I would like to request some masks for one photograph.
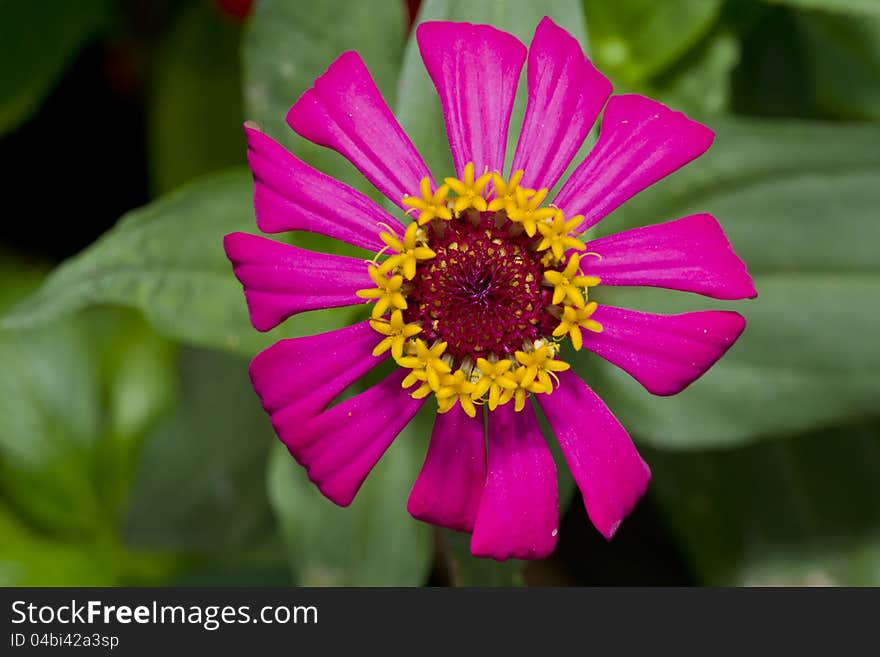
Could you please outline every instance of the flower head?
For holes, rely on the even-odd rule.
[[[727,310],[660,315],[606,306],[590,297],[604,286],[647,285],[735,300],[756,295],[750,278],[713,217],[704,213],[586,241],[584,233],[627,199],[705,152],[714,137],[709,129],[652,100],[637,95],[610,96],[611,86],[584,56],[576,40],[546,17],[538,26],[529,50],[512,36],[489,26],[440,22],[420,24],[416,34],[422,58],[440,97],[455,168],[439,186],[385,103],[357,53],[343,53],[288,112],[288,122],[302,137],[340,152],[401,210],[399,218],[354,190],[310,168],[256,128],[246,125],[258,227],[265,231],[312,230],[377,253],[372,261],[315,253],[252,235],[228,234],[225,249],[244,288],[254,327],[267,331],[298,311],[371,303],[369,319],[329,333],[280,341],[255,357],[250,369],[253,383],[282,441],[324,494],[339,505],[349,504],[376,461],[424,403],[436,405],[437,413],[429,450],[407,506],[418,519],[472,533],[472,553],[499,559],[544,557],[554,548],[559,524],[555,464],[537,423],[538,406],[555,433],[595,527],[609,539],[644,492],[651,474],[621,424],[571,368],[566,355],[585,348],[625,370],[655,395],[675,394],[700,376],[732,345],[744,328],[743,317]],[[511,166],[504,168],[507,134],[516,86],[527,56],[528,104]],[[389,356],[398,367],[385,380],[357,396],[330,405],[342,391]],[[598,143],[552,198],[554,188],[604,107]]]

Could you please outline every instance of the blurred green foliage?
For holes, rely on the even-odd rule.
[[[162,332],[175,339],[194,344],[251,354],[270,343],[271,339],[255,332],[250,325],[237,282],[229,277],[229,264],[222,247],[222,234],[250,230],[254,224],[249,173],[241,171],[219,174],[171,193],[155,203],[127,214],[116,226],[88,249],[54,270],[40,290],[15,307],[3,320],[4,327],[18,327],[50,322],[67,313],[98,303],[122,304],[136,307]]]
[[[246,163],[240,128],[244,120],[238,47],[241,28],[224,18],[207,3],[192,3],[183,9],[180,16],[162,40],[156,60],[148,108],[150,141],[149,162],[153,189],[158,196],[199,175],[226,167]]]
[[[795,437],[768,441],[738,450],[706,450],[687,452],[652,450],[646,454],[660,476],[655,479],[656,492],[701,582],[716,585],[828,586],[880,584],[880,534],[880,497],[877,493],[877,473],[880,468],[880,431],[875,423],[850,425]]]
[[[880,42],[877,37],[880,32],[880,10],[876,16],[855,16],[809,13],[797,17],[798,24],[802,31],[810,87],[818,107],[830,116],[860,120],[880,120]]]
[[[3,55],[0,60],[0,136],[18,126],[36,110],[78,50],[90,40],[108,29],[113,21],[115,7],[112,0],[81,0],[73,4],[67,0],[42,0],[38,2],[21,2],[17,0],[0,0],[0,42]]]
[[[139,553],[123,543],[119,530],[141,445],[157,420],[171,406],[177,390],[173,367],[176,348],[148,327],[139,316],[129,311],[95,308],[56,323],[25,331],[7,330],[0,332],[0,483],[0,525],[3,529],[3,548],[0,552],[0,581],[4,584],[116,584],[122,582],[149,582],[168,575],[173,564],[169,555]],[[7,294],[28,279],[8,273],[1,284]]]
[[[593,59],[600,70],[629,85],[637,85],[667,70],[692,48],[696,46],[717,20],[722,4],[721,0],[683,0],[675,2],[655,2],[651,0],[632,0],[621,3],[611,3],[600,0],[584,0],[584,8],[589,17],[589,27]]]
[[[284,124],[285,111],[340,52],[356,48],[435,175],[451,168],[440,108],[407,25],[404,3],[259,0],[244,26],[233,24],[205,0],[179,2],[155,47],[146,100],[150,181],[160,199],[128,214],[96,243],[49,272],[6,252],[0,262],[0,584],[211,584],[418,585],[432,579],[462,585],[522,585],[523,564],[475,560],[469,555],[466,535],[432,530],[406,515],[405,498],[424,457],[431,415],[423,412],[394,443],[351,506],[340,510],[322,497],[277,441],[248,381],[246,359],[281,336],[317,333],[352,321],[352,309],[306,313],[265,336],[251,329],[240,289],[221,250],[223,233],[254,230],[249,173],[227,167],[245,161],[240,120],[251,118],[305,161],[378,197],[343,158],[296,137]],[[655,473],[649,494],[696,584],[880,584],[880,434],[877,429],[880,316],[880,223],[880,4],[872,0],[589,0],[495,1],[425,0],[418,18],[490,22],[527,42],[539,18],[547,14],[578,37],[620,92],[647,93],[706,121],[718,134],[710,153],[622,207],[597,229],[604,233],[706,211],[716,215],[754,275],[760,298],[732,305],[658,291],[600,289],[601,301],[659,311],[733,306],[750,320],[745,336],[715,368],[685,392],[673,398],[653,398],[622,373],[583,353],[576,364],[634,435]],[[118,25],[119,4],[91,1],[72,13],[67,3],[1,3],[0,134],[28,120],[82,45]],[[289,238],[314,249],[339,248],[320,238],[300,234]],[[568,474],[561,472],[562,500],[581,505]],[[515,140],[525,102],[520,93],[509,139]]]

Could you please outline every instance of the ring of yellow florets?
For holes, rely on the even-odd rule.
[[[486,404],[490,410],[513,400],[516,411],[522,410],[529,394],[552,394],[557,373],[569,369],[569,364],[559,358],[564,338],[568,335],[575,350],[582,349],[582,329],[601,333],[602,326],[592,318],[598,304],[588,300],[588,289],[599,284],[599,279],[582,272],[582,255],[586,245],[574,234],[583,217],[566,219],[562,211],[554,207],[541,207],[549,190],[524,188],[519,185],[523,172],[517,170],[507,181],[498,173],[486,173],[476,178],[473,163],[466,165],[462,179],[448,178],[434,191],[428,178],[421,180],[420,195],[402,199],[416,216],[401,236],[386,224],[379,236],[386,246],[368,266],[375,287],[358,291],[360,297],[374,302],[369,325],[382,336],[372,353],[377,356],[389,351],[398,365],[409,370],[403,384],[416,399],[435,395],[440,413],[449,411],[458,403],[469,416],[476,417],[476,405]],[[550,323],[533,321],[526,336],[501,353],[452,355],[445,340],[433,339],[429,345],[422,321],[406,322],[407,296],[412,293],[425,264],[438,256],[431,246],[431,236],[443,235],[446,222],[469,222],[476,227],[487,221],[486,240],[504,228],[524,245],[543,271],[543,284],[548,299],[543,309]],[[490,250],[494,257],[506,256],[506,249]],[[550,326],[545,335],[534,336],[536,331]],[[380,263],[379,258],[387,252],[387,257]]]

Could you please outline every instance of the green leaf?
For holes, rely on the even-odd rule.
[[[133,552],[121,545],[117,520],[127,496],[141,437],[168,408],[176,392],[171,372],[175,354],[172,346],[157,336],[136,313],[97,308],[30,331],[0,330],[0,517],[0,585],[62,585],[87,586],[154,583],[163,582],[177,565],[174,557]],[[3,258],[0,297],[4,304],[27,292],[39,278],[39,269]]]
[[[88,0],[72,3],[67,0],[44,0],[40,2],[22,2],[18,0],[0,0],[0,43],[3,49],[0,60],[0,135],[14,129],[36,111],[62,73],[81,47],[107,27],[113,7],[108,0]]]
[[[708,451],[696,453],[651,452],[647,455],[654,473],[652,488],[702,584],[717,585],[844,585],[880,585],[880,498],[877,494],[877,475],[880,464],[880,432],[874,427],[851,427],[785,440],[764,443],[732,451]]]
[[[393,104],[394,84],[397,78],[403,45],[405,21],[402,1],[341,3],[331,0],[312,0],[308,2],[290,2],[283,0],[264,0],[256,4],[249,19],[244,47],[244,92],[248,118],[259,123],[266,132],[316,168],[369,194],[377,193],[342,156],[301,139],[286,125],[285,118],[288,110],[298,98],[343,51],[356,50],[360,54],[389,104]]]
[[[719,32],[692,51],[679,63],[660,77],[640,87],[638,91],[662,101],[676,110],[699,116],[722,114],[728,110],[731,93],[731,74],[739,60],[739,43],[733,35],[725,32]]]
[[[157,555],[129,552],[112,540],[56,538],[36,530],[19,517],[0,499],[0,586],[107,586],[155,584],[164,582],[177,566],[173,558]]]
[[[175,390],[169,372],[174,353],[170,345],[157,337],[135,313],[99,309],[30,331],[0,331],[0,498],[0,582],[4,585],[113,585],[163,581],[174,566],[173,558],[135,553],[121,546],[116,522],[128,492],[140,437],[169,406]],[[0,287],[8,288],[14,275],[8,276]]]
[[[101,424],[102,436],[95,458],[95,469],[102,473],[99,483],[102,494],[110,508],[120,512],[128,498],[143,438],[175,403],[178,394],[176,377],[177,347],[158,335],[137,312],[101,307],[84,313],[89,320],[89,339],[95,346],[92,357],[98,369],[101,383]],[[119,513],[113,513],[115,521]]]
[[[718,17],[722,2],[718,0],[667,0],[663,2],[652,0],[628,0],[624,2],[608,2],[604,0],[584,0],[584,9],[596,64],[616,83],[637,84],[667,69],[705,36]]]
[[[104,418],[102,423],[105,432],[121,441],[142,436],[152,428],[158,416],[171,407],[177,396],[176,364],[177,358],[176,346],[163,339],[135,312],[123,312],[116,309],[103,308],[88,314],[96,320],[91,322],[90,339],[99,346],[96,361],[100,372],[104,405]]]
[[[804,9],[815,9],[833,12],[849,13],[873,15],[880,15],[880,5],[874,0],[763,0],[772,4],[787,5],[795,8]]]
[[[116,583],[115,575],[108,566],[106,553],[97,546],[77,544],[52,540],[37,532],[19,519],[7,506],[0,502],[0,586],[55,586],[112,585]]]
[[[273,439],[270,425],[249,382],[246,362],[240,358],[201,350],[189,350],[182,354],[180,370],[182,394],[177,411],[146,438],[132,489],[124,530],[127,545],[143,550],[182,551],[222,556],[244,551],[264,538],[272,521],[265,488],[265,476],[269,451]]]
[[[770,8],[745,4],[745,18],[739,18],[738,32],[742,35],[741,59],[733,74],[732,109],[737,114],[765,117],[782,117],[819,118],[810,92],[804,44],[797,25],[795,12],[789,11],[782,7]],[[740,12],[729,11],[726,15],[728,22],[735,22]]]
[[[804,52],[807,60],[810,83],[815,101],[821,110],[831,116],[864,120],[880,120],[880,12],[875,16],[858,16],[834,15],[815,12],[798,15],[798,23],[805,43]]]
[[[272,454],[268,477],[269,494],[287,546],[290,563],[300,586],[420,586],[427,580],[431,546],[429,527],[409,516],[405,507],[409,492],[422,464],[434,410],[427,405],[397,438],[367,478],[356,498],[349,507],[340,508],[324,498],[280,443]]]
[[[87,325],[79,318],[31,332],[3,331],[0,336],[0,404],[0,470],[3,476],[0,488],[5,496],[21,505],[36,524],[72,532],[98,532],[105,524],[104,509],[93,481],[92,460],[100,438],[100,389],[97,369],[92,359]],[[41,490],[41,495],[33,495],[33,490]]]
[[[628,203],[600,226],[609,233],[631,226],[664,221],[705,210],[717,216],[739,254],[749,266],[759,292],[757,300],[729,303],[714,302],[698,296],[644,289],[599,288],[598,302],[663,312],[725,306],[743,313],[750,323],[741,339],[708,374],[674,398],[654,398],[617,368],[606,366],[602,389],[609,404],[636,434],[659,447],[698,447],[738,444],[777,434],[790,434],[849,419],[876,416],[879,385],[875,372],[880,365],[880,353],[869,336],[880,334],[880,273],[875,246],[880,240],[880,224],[876,220],[880,174],[880,127],[806,123],[725,121],[712,123],[719,137],[707,156]]]
[[[133,314],[92,312],[31,331],[0,331],[0,358],[5,365],[0,371],[0,491],[34,526],[60,534],[81,535],[101,535],[111,532],[130,481],[131,464],[143,431],[168,407],[174,390],[167,377],[173,355],[168,345],[154,336]]]
[[[260,335],[250,324],[241,287],[235,278],[222,246],[223,235],[236,231],[253,232],[252,182],[248,173],[235,171],[209,177],[185,187],[145,207],[128,213],[118,224],[85,250],[56,268],[37,292],[12,309],[1,325],[10,328],[41,325],[81,308],[97,304],[116,304],[137,307],[161,334],[184,342],[252,355],[278,337],[297,330],[314,333],[340,326],[349,309],[306,313],[287,321],[284,328]]]
[[[579,0],[549,0],[539,3],[523,3],[512,0],[499,0],[489,3],[482,3],[465,0],[427,0],[422,3],[417,22],[436,20],[459,21],[490,24],[497,28],[511,33],[528,45],[541,17],[548,16],[575,36],[585,46],[584,20]],[[398,87],[397,117],[434,175],[440,178],[450,175],[453,169],[440,103],[435,89],[424,67],[413,32],[406,49]],[[508,158],[512,158],[524,114],[526,98],[525,75],[521,78],[511,122],[508,143]]]
[[[209,3],[195,2],[184,8],[160,46],[155,65],[155,76],[149,89],[148,102],[150,171],[153,190],[164,193],[202,174],[245,163],[245,142],[242,130],[243,115],[239,55],[240,27],[223,18]]]
[[[2,495],[17,505],[17,511],[37,527],[55,532],[83,534],[104,532],[111,524],[125,497],[139,437],[171,403],[175,390],[169,374],[174,356],[172,347],[153,333],[137,314],[101,309],[30,331],[0,331],[0,356],[4,365],[0,373],[0,466]],[[4,258],[0,298],[7,302],[26,293],[40,277],[39,270]]]
[[[35,263],[27,263],[19,261],[17,257],[0,250],[0,313],[4,312],[15,303],[39,286],[45,276],[45,268]]]

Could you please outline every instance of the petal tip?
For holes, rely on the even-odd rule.
[[[652,474],[648,464],[642,459],[640,459],[643,470],[640,477],[631,487],[631,499],[623,504],[619,517],[609,522],[603,523],[594,521],[594,525],[607,541],[612,541],[623,522],[632,512],[637,504],[644,496],[650,483]]]
[[[748,292],[744,298],[749,299],[756,299],[758,296],[758,292],[753,280],[750,274],[746,271],[745,275],[747,279],[747,288]]]
[[[429,524],[447,528],[456,531],[467,533],[472,533],[474,529],[473,517],[468,521],[458,518],[439,515],[417,495],[414,488],[406,504],[407,511],[414,519]]]
[[[335,505],[344,508],[350,506],[357,494],[357,490],[335,490],[332,486],[320,483],[310,477],[310,479],[324,496]]]
[[[442,34],[445,32],[444,39],[450,39],[456,36],[471,33],[493,34],[497,37],[501,37],[508,41],[508,45],[516,47],[525,55],[527,51],[526,46],[514,35],[489,24],[475,23],[464,21],[426,21],[419,24],[416,29],[416,37],[420,47],[423,47],[423,41]]]
[[[243,232],[237,231],[223,235],[223,246],[228,259],[234,264],[236,260],[242,256],[241,250],[246,248],[247,242],[254,236]]]
[[[366,72],[366,66],[357,51],[349,50],[343,52],[332,61],[321,75],[316,78],[310,88],[306,89],[289,109],[286,115],[286,120],[289,126],[302,137],[315,142],[312,124],[316,121],[312,114],[313,108],[321,105],[319,89],[333,84],[333,80],[337,78],[343,78],[357,77]],[[353,68],[364,70],[362,71],[345,70]]]
[[[512,559],[526,560],[530,561],[544,559],[550,556],[556,548],[558,531],[554,530],[541,545],[533,545],[526,549],[515,549],[511,550],[499,547],[499,545],[481,540],[475,540],[472,535],[470,546],[471,554],[478,558],[488,558],[500,562],[505,562]]]
[[[619,519],[603,530],[600,531],[607,541],[611,541],[614,537],[616,533],[623,521],[623,519]]]

